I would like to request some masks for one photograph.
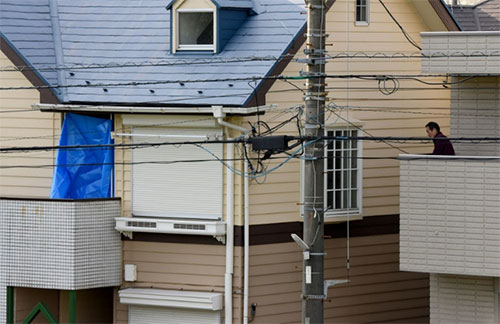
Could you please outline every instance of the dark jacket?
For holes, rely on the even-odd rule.
[[[452,143],[447,139],[446,138],[447,137],[440,132],[435,136],[433,140],[434,144],[434,149],[432,153],[432,155],[455,155],[455,152]],[[444,138],[446,139],[435,139],[437,138]]]

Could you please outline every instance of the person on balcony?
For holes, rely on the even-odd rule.
[[[433,138],[434,148],[432,155],[456,155],[452,144],[440,130],[440,126],[435,122],[430,121],[425,127],[428,137]]]

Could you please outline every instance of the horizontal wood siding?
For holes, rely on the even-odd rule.
[[[427,86],[412,80],[400,80],[398,91],[391,95],[384,95],[378,90],[376,81],[327,78],[326,83],[331,105],[355,107],[350,109],[337,109],[333,112],[326,112],[326,125],[349,125],[343,120],[360,121],[365,132],[359,135],[390,136],[425,136],[424,124],[432,120],[441,124],[444,134],[449,134],[450,90],[439,86]],[[354,1],[337,0],[327,14],[327,51],[331,57],[347,52],[360,55],[373,55],[380,52],[390,55],[400,52],[408,55],[419,51],[403,37],[400,30],[377,1],[370,1],[370,26],[354,26]],[[250,181],[251,224],[277,223],[287,221],[300,221],[300,162],[293,160],[258,181]],[[363,216],[399,214],[399,162],[389,159],[363,160]],[[357,57],[349,59],[341,58],[329,59],[326,68],[327,74],[333,75],[356,74],[420,74],[420,60],[405,58],[366,59]],[[290,118],[295,111],[286,112],[287,108],[302,104],[304,94],[295,87],[304,88],[305,80],[285,82],[276,80],[266,97],[266,104],[278,104],[278,111],[259,117],[272,127]],[[415,41],[420,42],[420,32],[430,30],[408,0],[394,0],[386,4],[396,18]],[[377,143],[368,141],[363,143],[365,157],[387,157],[394,158],[405,152],[420,154],[432,151],[432,145],[417,143]],[[281,74],[292,76],[307,68],[303,63],[291,62]],[[295,124],[290,123],[275,134],[298,134]],[[270,169],[282,161],[273,160],[265,163]],[[298,51],[296,57],[304,57],[303,48]],[[252,123],[258,118],[251,118]]]
[[[16,147],[49,146],[58,144],[60,129],[60,113],[44,113],[36,111],[31,111],[31,104],[40,102],[40,93],[36,90],[9,90],[0,92],[0,147]],[[23,197],[42,197],[46,198],[49,196],[52,177],[54,160],[57,151],[27,152],[5,153],[0,156],[0,196]],[[27,86],[33,86],[20,71],[2,71],[0,78],[0,87]],[[11,66],[14,64],[0,51],[0,66]]]
[[[123,241],[123,264],[135,264],[137,268],[137,282],[124,282],[121,289],[132,287],[166,289],[192,291],[224,293],[225,255],[225,246],[193,244],[161,243],[130,241]],[[242,268],[242,247],[236,247],[234,251],[233,298],[234,307],[233,312],[234,316],[233,320],[237,322],[241,320]],[[115,320],[120,324],[124,319],[127,310],[118,303],[115,306]]]
[[[328,298],[325,302],[325,323],[361,323],[376,322],[423,323],[428,322],[428,305],[429,301],[428,282],[428,275],[398,271],[398,234],[350,238],[350,270],[348,275],[346,268],[346,238],[325,240],[326,255],[325,261],[325,279],[344,279],[349,277],[351,283],[330,288],[328,292]],[[250,246],[250,279],[249,304],[257,304],[256,315],[253,323],[300,323],[301,313],[301,278],[302,269],[301,252],[294,242],[286,243]]]

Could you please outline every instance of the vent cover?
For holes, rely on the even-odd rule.
[[[206,226],[202,224],[187,224],[177,223],[173,225],[174,227],[174,229],[182,229],[199,230],[205,230],[206,228]]]
[[[128,223],[127,221],[127,226],[131,227],[148,228],[156,228],[157,226],[155,222],[134,221],[129,221]]]

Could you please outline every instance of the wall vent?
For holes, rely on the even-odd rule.
[[[155,222],[134,221],[129,221],[128,223],[127,221],[127,226],[131,227],[146,228],[156,228],[157,226]]]
[[[206,226],[201,224],[179,224],[177,223],[173,225],[174,227],[174,229],[182,229],[199,230],[205,230],[206,228]]]

